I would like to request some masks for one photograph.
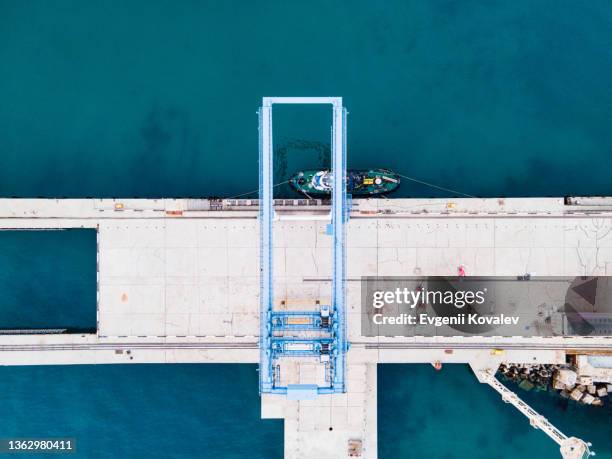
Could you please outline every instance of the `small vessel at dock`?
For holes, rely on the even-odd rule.
[[[372,169],[368,170],[347,170],[347,193],[356,196],[366,196],[379,195],[391,192],[398,188],[400,183],[400,179],[399,175],[389,170],[383,169]],[[291,186],[299,192],[309,196],[331,195],[333,184],[333,177],[330,170],[305,170],[297,173],[290,178],[289,182]]]

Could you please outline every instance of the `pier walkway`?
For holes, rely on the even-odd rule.
[[[366,337],[361,334],[361,276],[456,275],[458,266],[464,266],[469,276],[514,276],[535,272],[539,276],[612,276],[612,207],[606,200],[566,204],[562,198],[535,199],[432,199],[354,200],[347,228],[347,314],[348,320],[347,393],[320,396],[313,400],[292,400],[268,394],[262,395],[262,417],[284,417],[286,457],[347,457],[348,441],[367,458],[376,458],[376,363],[468,363],[478,371],[494,370],[501,361],[562,363],[568,353],[610,353],[612,336],[579,337],[571,336],[527,338],[487,337]],[[48,364],[224,362],[228,363],[259,363],[259,233],[257,200],[159,199],[0,199],[0,229],[28,230],[90,228],[98,233],[98,280],[97,333],[87,334],[0,334],[0,365]],[[276,310],[304,310],[331,301],[331,239],[320,216],[330,212],[328,202],[304,200],[276,200],[274,231],[274,301]],[[322,377],[311,363],[297,359],[288,365],[282,377],[303,384],[314,384]]]

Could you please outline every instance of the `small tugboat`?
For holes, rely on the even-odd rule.
[[[398,188],[400,183],[400,176],[391,171],[384,169],[371,169],[369,170],[351,170],[347,171],[347,193],[356,196],[366,196],[379,195],[391,192]],[[307,196],[312,196],[331,195],[333,183],[333,177],[330,170],[305,170],[297,173],[290,178],[289,182],[293,188]]]

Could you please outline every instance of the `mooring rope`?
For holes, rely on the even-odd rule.
[[[260,189],[259,188],[254,190],[244,193],[222,199],[233,199],[255,193],[259,193]],[[271,187],[274,188],[289,183],[290,180],[286,180],[286,181],[275,184]]]
[[[403,178],[411,181],[417,183],[439,190],[456,194],[471,198],[478,198],[476,196],[440,186],[411,177],[402,174],[396,173],[399,176]],[[260,189],[256,189],[251,191],[229,197],[223,199],[235,199],[240,197],[249,195],[255,193],[259,193]],[[286,180],[286,181],[275,184],[271,187],[274,188],[289,183],[290,180]]]
[[[430,183],[407,176],[397,173],[395,173],[399,176],[408,180],[427,186],[444,191],[461,195],[472,198],[477,198],[477,196],[472,195],[455,190],[450,189],[435,185],[435,184]]]

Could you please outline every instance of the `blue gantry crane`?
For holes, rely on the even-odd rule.
[[[345,224],[348,219],[348,205],[346,189],[346,110],[342,105],[342,97],[264,97],[259,113],[259,191],[260,203],[259,212],[260,234],[260,393],[286,394],[290,398],[298,398],[303,394],[341,393],[346,391],[346,353],[348,349],[346,317],[346,252],[345,245],[346,231]],[[333,113],[331,140],[333,187],[329,232],[333,240],[332,249],[333,264],[331,305],[323,305],[316,311],[274,311],[273,271],[273,153],[272,110],[273,104],[331,104]],[[319,358],[329,369],[326,384],[317,386],[296,384],[281,385],[278,375],[279,360],[286,357]],[[284,336],[284,332],[290,332],[291,336]]]

